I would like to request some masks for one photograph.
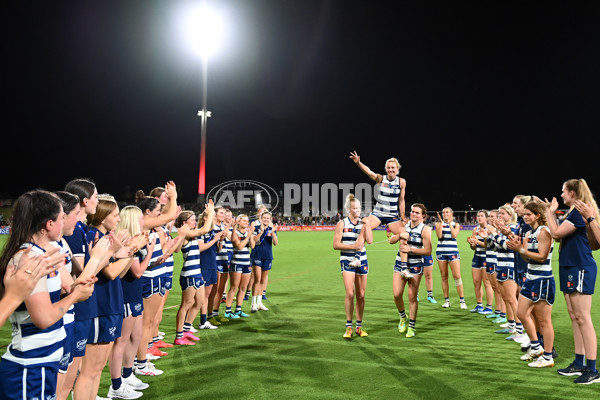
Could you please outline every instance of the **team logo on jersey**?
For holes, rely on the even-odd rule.
[[[63,355],[59,361],[59,365],[64,366],[66,366],[67,365],[70,358],[70,352],[64,354]]]

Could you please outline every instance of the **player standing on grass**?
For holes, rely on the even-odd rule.
[[[536,202],[544,206],[550,230],[554,239],[560,239],[559,266],[560,289],[564,294],[568,310],[572,323],[575,351],[575,359],[568,367],[558,370],[559,374],[567,376],[581,375],[574,382],[580,384],[600,383],[600,376],[596,367],[597,347],[597,339],[591,316],[592,297],[596,281],[597,271],[597,266],[592,254],[592,250],[587,234],[587,227],[595,217],[589,217],[586,221],[575,207],[577,199],[592,206],[597,217],[598,211],[597,204],[585,180],[581,179],[570,179],[563,184],[561,196],[565,205],[571,207],[560,226],[556,222],[554,214],[558,207],[558,201],[553,197],[552,202],[535,199]],[[588,359],[584,366],[584,358]]]
[[[474,228],[473,233],[467,240],[474,253],[472,261],[472,273],[475,295],[477,304],[475,308],[470,310],[473,313],[479,313],[484,311],[483,304],[483,295],[482,282],[485,289],[486,305],[486,309],[492,310],[494,295],[493,290],[486,273],[486,249],[484,243],[484,238],[478,233],[482,230],[487,231],[488,210],[479,210],[476,217],[478,225]]]
[[[244,295],[249,284],[252,268],[250,260],[250,250],[252,246],[251,237],[252,228],[247,215],[239,214],[233,227],[231,239],[233,246],[233,254],[231,263],[230,286],[226,298],[226,309],[225,316],[230,319],[245,318],[250,316],[242,310],[242,305],[245,298]],[[231,310],[234,297],[236,301],[235,313]]]
[[[335,228],[333,243],[333,248],[340,251],[340,257],[341,271],[346,293],[345,299],[346,323],[346,330],[343,337],[348,340],[352,338],[353,330],[354,299],[356,296],[356,333],[363,338],[369,335],[362,328],[362,322],[365,303],[365,293],[367,282],[368,266],[365,243],[372,243],[373,239],[372,231],[367,218],[360,219],[361,208],[360,203],[351,193],[346,198],[345,203],[346,217],[338,222]],[[349,266],[351,262],[358,256],[360,260],[360,266],[356,267]]]
[[[442,288],[444,293],[445,301],[442,308],[450,308],[450,303],[448,277],[448,267],[450,267],[460,301],[460,305],[461,309],[468,309],[464,299],[464,291],[461,277],[460,258],[456,239],[460,231],[460,224],[453,220],[453,210],[447,207],[442,210],[442,216],[437,214],[438,219],[435,229],[438,240],[436,251],[436,256],[441,275]]]
[[[268,311],[267,307],[263,305],[262,300],[263,293],[266,293],[266,288],[268,280],[268,274],[272,267],[273,257],[273,252],[272,247],[278,245],[277,224],[272,224],[272,214],[265,210],[259,216],[260,224],[255,227],[252,233],[255,244],[251,254],[251,260],[253,268],[254,281],[251,311],[253,309]]]
[[[415,327],[418,308],[418,302],[417,298],[419,287],[425,264],[424,257],[431,255],[432,246],[431,239],[431,228],[424,224],[423,217],[427,212],[426,207],[420,203],[411,205],[410,222],[405,225],[405,229],[409,236],[407,244],[400,244],[396,264],[394,265],[393,284],[393,288],[394,300],[400,316],[400,321],[398,327],[400,333],[406,333],[406,337],[414,337],[416,332]],[[403,296],[407,282],[409,286],[408,293],[410,308],[410,320],[406,315],[405,310]],[[401,252],[408,254],[407,267],[403,266],[400,260]],[[403,274],[403,270],[409,270],[410,278]],[[393,240],[389,243],[395,243]]]
[[[553,367],[554,363],[553,357],[554,331],[551,316],[555,295],[555,281],[553,276],[551,263],[553,246],[553,242],[550,231],[546,225],[546,218],[543,207],[535,203],[531,202],[524,206],[523,215],[524,220],[532,229],[527,234],[523,244],[518,236],[511,234],[508,246],[511,250],[518,251],[521,257],[528,262],[527,269],[517,306],[517,315],[523,323],[531,341],[531,346],[525,355],[521,356],[521,360],[527,361],[534,360],[527,365],[534,368]],[[535,313],[540,332],[544,336],[543,345],[536,331],[536,327],[531,316],[531,312]]]

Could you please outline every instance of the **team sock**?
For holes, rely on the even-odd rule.
[[[346,325],[347,329],[348,327],[352,328],[352,320],[347,320]]]
[[[409,328],[413,329],[414,330],[415,328],[416,320],[412,319],[410,319],[409,322]]]
[[[133,368],[128,368],[124,367],[122,371],[122,378],[128,378],[133,372]]]
[[[585,366],[584,362],[584,358],[585,356],[581,354],[575,354],[575,357],[574,364],[579,367],[582,368]]]
[[[191,331],[192,324],[190,323],[185,322],[183,328],[183,332],[186,332]]]
[[[207,315],[205,314],[201,314],[201,318],[200,319],[201,325],[204,325],[207,321]]]
[[[544,359],[548,361],[552,360],[552,353],[544,352],[543,355]]]
[[[428,297],[433,297],[433,291],[429,291],[428,289],[427,294]]]
[[[357,328],[362,327],[362,320],[357,320],[356,322],[356,326]]]
[[[237,312],[241,312],[242,308],[242,306],[240,305],[236,305],[235,311]]]
[[[405,311],[406,310],[401,310],[403,311],[399,311],[400,318],[405,318],[407,317]]]
[[[227,306],[229,307],[226,307],[226,313],[231,313],[232,306],[231,308],[231,306]]]
[[[113,390],[118,390],[122,384],[121,377],[117,377],[119,378],[111,379],[112,383],[112,386]]]
[[[596,360],[593,360],[587,359],[587,367],[590,371],[594,373],[598,373],[597,369],[596,368]]]
[[[515,325],[516,333],[519,334],[523,334],[523,327],[522,323],[518,322],[517,321]]]
[[[176,334],[176,339],[183,339],[183,331],[177,331]]]
[[[460,297],[460,303],[465,303],[465,301],[464,297]],[[446,298],[447,301],[449,301],[449,298]]]

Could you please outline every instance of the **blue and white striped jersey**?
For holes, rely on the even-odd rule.
[[[343,220],[343,227],[342,236],[341,240],[342,244],[355,244],[363,228],[363,224],[360,218],[357,224],[352,223],[352,222],[347,216]],[[349,262],[353,260],[358,256],[360,258],[361,264],[367,260],[366,249],[363,245],[363,247],[360,251],[350,250],[340,250],[340,261],[345,261]]]
[[[151,257],[150,263],[145,272],[144,270],[143,276],[148,278],[157,277],[167,273],[167,268],[165,263],[160,264],[152,266],[163,254],[160,238],[158,234],[155,229],[151,229],[149,236],[149,242],[154,241],[155,245]]]
[[[450,255],[458,253],[458,247],[456,238],[453,238],[451,233],[450,226],[455,227],[456,223],[455,221],[451,221],[451,223],[449,224],[445,222],[442,223],[442,237],[438,240],[436,250],[436,256]]]
[[[411,227],[411,223],[410,222],[405,225],[406,232],[410,235],[407,243],[410,247],[417,248],[424,248],[422,234],[425,224],[421,223],[415,227]],[[407,256],[407,263],[408,267],[424,263],[424,259],[423,256],[410,253]],[[400,252],[397,253],[396,261],[399,263],[401,260]]]
[[[400,186],[400,178],[398,175],[393,181],[389,181],[386,174],[384,175],[381,183],[379,184],[377,193],[376,204],[373,211],[373,215],[389,218],[399,216],[399,196],[401,191]]]
[[[9,318],[12,325],[12,340],[2,358],[9,361],[28,367],[57,365],[63,354],[63,341],[66,335],[63,325],[63,317],[50,326],[44,329],[40,329],[34,324],[24,303],[23,302]],[[40,283],[44,281],[52,303],[59,302],[61,293],[61,280],[58,270],[40,279]],[[31,246],[32,255],[42,254],[46,251],[35,244],[27,243],[22,248]]]
[[[201,274],[200,261],[200,253],[199,249],[198,238],[197,237],[190,240],[185,244],[181,248],[183,260],[184,260],[183,266],[180,273],[180,276],[185,277],[197,275]]]
[[[508,239],[506,236],[499,232],[491,236],[491,240],[497,253],[497,266],[505,268],[514,269],[515,265],[515,261],[516,253],[512,250],[509,249],[507,245]],[[513,233],[517,234],[518,228],[515,224],[511,224],[509,227]]]
[[[226,236],[222,242],[221,251],[218,252],[216,258],[218,265],[223,263],[227,264],[230,259],[230,255],[233,251],[233,245],[230,239],[229,240]],[[220,225],[215,225],[215,233],[225,230],[225,223],[221,223]],[[230,233],[232,228],[229,228]]]
[[[59,248],[59,253],[68,255],[65,261],[65,266],[66,270],[70,273],[72,272],[72,259],[69,247],[65,240],[61,239],[62,240],[55,242],[51,243]],[[65,326],[69,324],[74,322],[75,317],[74,316],[74,312],[75,306],[71,305],[68,310],[63,317],[63,323]]]
[[[531,260],[528,261],[526,279],[532,280],[551,277],[553,276],[551,262],[554,243],[552,239],[551,243],[551,247],[546,260],[540,263]],[[539,226],[534,230],[530,231],[527,240],[527,249],[532,252],[539,253],[538,247],[539,245],[538,236],[542,229],[549,231],[549,228],[545,226]]]
[[[239,265],[250,265],[250,245],[249,240],[246,246],[239,250],[235,248],[233,250],[233,257],[231,263]],[[247,233],[243,233],[238,230],[236,230],[237,235],[240,240],[245,240],[247,236]]]

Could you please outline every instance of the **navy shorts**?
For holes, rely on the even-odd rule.
[[[72,364],[74,355],[75,339],[74,335],[75,329],[75,321],[64,326],[66,336],[63,342],[63,355],[59,362],[59,367],[58,372],[63,373],[63,374],[67,372],[68,367]]]
[[[209,269],[201,268],[202,276],[205,282],[205,285],[208,286],[215,284],[218,282],[217,269]]]
[[[423,259],[424,260],[423,267],[429,267],[433,266],[433,257],[431,256],[424,256]]]
[[[143,304],[142,300],[137,302],[124,303],[124,311],[123,318],[126,318],[132,316],[132,317],[136,317],[142,315],[143,309]]]
[[[386,217],[378,215],[374,213],[370,214],[372,215],[379,219],[380,223],[383,225],[389,225],[395,222],[401,221],[400,220],[398,216],[390,217]]]
[[[349,266],[349,261],[343,260],[340,261],[341,268],[341,272],[349,272],[354,273],[358,275],[368,275],[369,268],[368,266],[368,262],[363,260],[362,262],[361,260],[361,265],[358,267],[353,267]]]
[[[497,281],[502,282],[504,282],[508,280],[515,280],[514,269],[515,268],[501,267],[497,266],[496,269],[497,276],[496,277]]]
[[[486,268],[486,264],[485,257],[474,256],[472,262],[472,268],[477,269],[482,269]]]
[[[182,291],[184,291],[190,288],[197,289],[202,288],[205,284],[205,282],[202,275],[198,274],[199,275],[184,276],[180,276],[180,284]]]
[[[88,340],[91,324],[92,326],[92,319],[87,320],[75,320],[74,339],[74,343],[75,347],[74,352],[74,357],[83,357],[85,354],[86,347]]]
[[[123,318],[122,314],[111,314],[113,315],[100,316],[93,319],[90,331],[90,335],[88,338],[88,343],[107,343],[114,342],[117,338],[121,336],[121,333]]]
[[[423,273],[423,269],[425,265],[422,263],[403,266],[401,266],[399,261],[396,261],[395,265],[394,266],[394,272],[400,272],[404,269],[407,269],[411,274],[415,275],[419,275]]]
[[[154,295],[158,294],[162,296],[166,295],[166,291],[163,285],[164,281],[158,276],[154,277],[142,277],[142,294],[143,298],[148,298]]]
[[[252,266],[249,264],[238,264],[232,263],[231,266],[231,271],[233,272],[245,274],[250,274],[252,271]]]
[[[272,269],[272,261],[274,260],[266,259],[254,259],[254,257],[251,261],[252,265],[255,266],[260,267],[263,271],[267,271]]]
[[[0,363],[0,394],[0,399],[12,400],[33,399],[56,399],[58,362],[41,367],[32,367],[26,368],[19,364],[3,359]]]
[[[217,272],[220,273],[226,273],[230,272],[230,267],[229,263],[224,262],[222,263],[218,263],[217,266]]]
[[[555,281],[553,277],[548,278],[542,278],[533,280],[527,279],[524,282],[520,292],[521,295],[535,303],[541,300],[545,300],[548,304],[553,305],[555,298]]]
[[[172,275],[168,275],[170,276],[162,276],[160,277],[161,281],[161,284],[164,289],[165,292],[171,290],[172,288]]]
[[[583,294],[587,294],[591,295],[594,294],[594,289],[596,281],[597,271],[597,265],[589,265],[591,266],[575,267],[559,267],[560,290],[563,292],[568,294],[576,292]]]
[[[485,265],[486,271],[488,274],[492,274],[496,272],[496,264],[494,263],[486,262]]]
[[[436,254],[436,257],[438,261],[446,261],[450,262],[456,260],[460,260],[460,256],[458,252],[452,252],[454,253],[444,254]]]

